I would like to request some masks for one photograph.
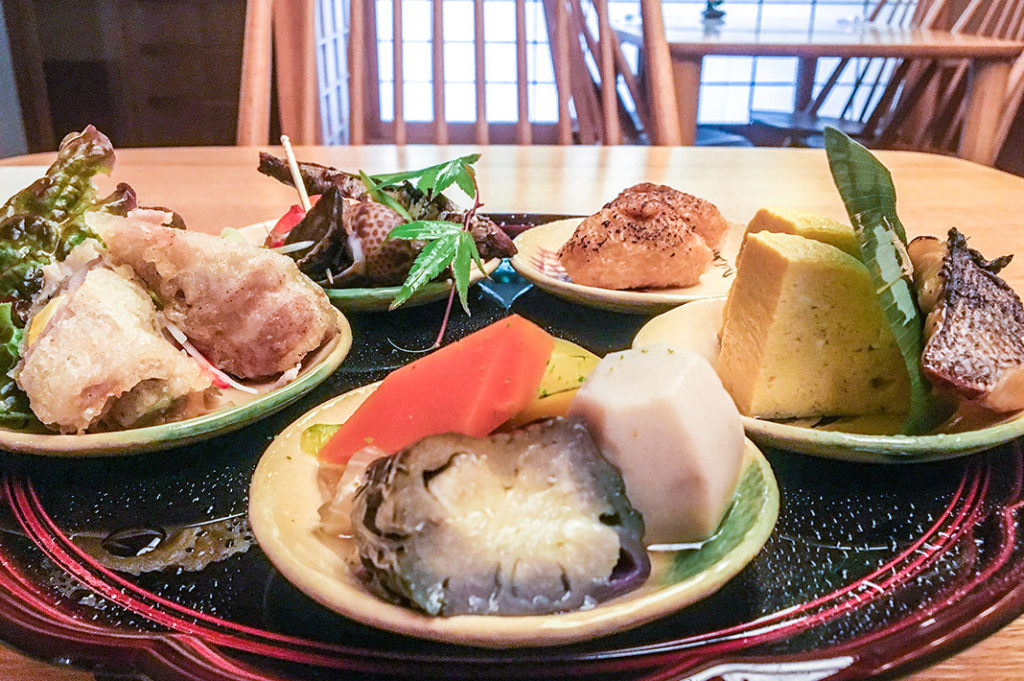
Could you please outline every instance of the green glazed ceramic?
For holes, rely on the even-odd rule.
[[[261,391],[256,395],[230,389],[222,390],[225,405],[207,414],[181,421],[120,431],[76,435],[52,433],[37,427],[33,430],[0,429],[0,450],[59,457],[84,457],[117,456],[174,448],[235,430],[271,414],[293,402],[327,379],[336,370],[348,353],[352,342],[352,334],[348,321],[341,312],[336,312],[336,321],[339,333],[328,343],[306,359],[297,378],[281,387],[249,381],[242,382]]]
[[[306,594],[331,610],[367,625],[420,638],[485,647],[544,646],[580,641],[631,628],[672,613],[713,593],[738,573],[760,550],[770,535],[778,517],[779,491],[771,468],[755,445],[747,440],[743,472],[732,505],[715,534],[709,540],[677,550],[651,551],[652,574],[641,588],[590,609],[544,616],[469,616],[433,617],[381,600],[364,588],[351,568],[355,554],[352,540],[328,536],[319,530],[318,508],[324,501],[318,482],[318,460],[300,448],[301,433],[316,423],[342,423],[377,386],[372,384],[323,403],[290,425],[277,437],[260,460],[251,483],[249,511],[251,525],[262,550],[284,577]]]
[[[912,436],[897,434],[900,424],[898,419],[883,416],[798,419],[779,421],[742,417],[747,435],[759,444],[822,457],[873,463],[909,463],[947,459],[989,449],[1024,435],[1024,412],[1009,414],[991,414],[983,420],[976,418],[970,421],[955,417],[931,434]],[[715,365],[719,349],[716,333],[720,329],[724,300],[710,300],[690,304],[655,317],[639,330],[632,346],[639,347],[656,343],[667,343],[698,352]]]

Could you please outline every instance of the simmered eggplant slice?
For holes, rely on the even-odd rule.
[[[642,542],[644,521],[629,503],[619,472],[601,456],[582,420],[554,419],[517,431],[476,439],[454,433],[428,437],[394,455],[380,459],[369,466],[354,502],[352,514],[354,533],[367,581],[379,594],[432,615],[483,614],[544,614],[586,607],[638,587],[650,573],[650,563]]]
[[[337,274],[353,264],[353,257],[343,220],[344,208],[344,198],[337,188],[331,186],[305,216],[288,234],[285,240],[286,244],[308,241],[315,242],[308,250],[299,251],[292,254],[300,270],[305,274],[315,280],[323,280],[327,271]]]

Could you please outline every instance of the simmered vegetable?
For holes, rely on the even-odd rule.
[[[394,452],[428,435],[453,432],[479,437],[486,435],[519,411],[533,399],[555,342],[549,334],[523,318],[512,315],[391,373],[335,434],[319,453],[322,461],[344,464],[358,449],[371,444],[387,452]]]
[[[354,534],[369,585],[383,596],[433,615],[480,614],[540,614],[571,610],[618,595],[641,585],[649,573],[650,563],[642,543],[643,521],[628,501],[619,472],[601,456],[582,421],[555,419],[516,432],[479,439],[453,434],[430,436],[394,455],[374,461],[367,470],[351,511]]]

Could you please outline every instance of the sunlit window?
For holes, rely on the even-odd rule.
[[[793,107],[798,59],[783,57],[709,57],[704,60],[698,119],[702,123],[748,123],[751,110],[788,111]],[[725,0],[723,25],[792,32],[864,21],[879,0]],[[514,0],[485,0],[485,26],[487,90],[487,118],[492,122],[512,122],[517,115]],[[450,123],[475,121],[473,0],[444,0],[445,112]],[[411,122],[425,122],[433,119],[433,96],[431,84],[431,0],[406,0],[402,1],[404,98],[405,118]],[[557,117],[557,98],[543,0],[526,0],[529,82],[529,114],[534,123],[554,122]],[[854,87],[856,82],[866,80],[884,83],[894,65],[881,60],[854,60],[845,70],[821,114],[838,115],[844,106],[867,107],[874,89]],[[376,0],[377,53],[380,78],[379,99],[381,121],[393,120],[393,70],[392,0]],[[663,0],[667,24],[703,26],[704,0]],[[890,0],[876,21],[903,24],[912,13],[916,0]],[[611,23],[628,20],[639,12],[638,0],[610,0]],[[820,88],[837,64],[839,59],[820,59],[816,74],[815,83]],[[846,105],[850,93],[856,90],[859,98]],[[637,58],[626,46],[627,58]]]

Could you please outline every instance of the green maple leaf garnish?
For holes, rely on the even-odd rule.
[[[409,222],[395,228],[388,234],[388,238],[425,241],[426,244],[417,256],[404,283],[388,308],[393,310],[404,303],[419,290],[447,269],[451,271],[455,291],[464,310],[469,314],[468,293],[471,266],[474,261],[482,273],[486,273],[475,242],[467,227],[470,219],[480,205],[473,163],[479,159],[480,154],[471,154],[418,170],[371,176],[360,170],[360,176],[372,199],[393,209]],[[454,184],[460,187],[475,203],[468,213],[464,223],[434,220],[414,220],[406,208],[385,190],[406,183],[414,184],[415,188],[429,197],[436,196]]]

